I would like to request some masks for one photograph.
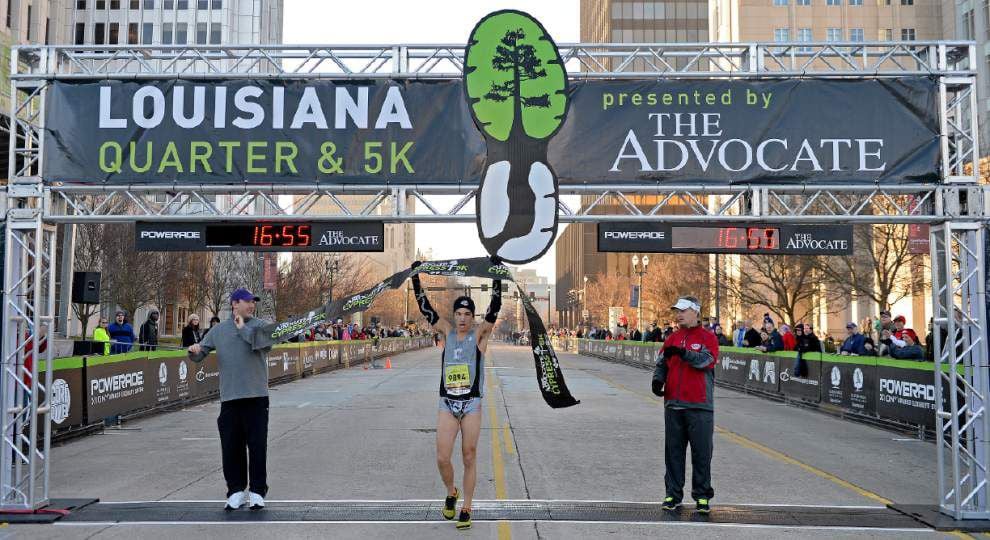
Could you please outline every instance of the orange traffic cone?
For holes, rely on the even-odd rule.
[[[392,368],[391,361],[390,357],[387,357],[385,368],[386,369],[390,369]]]
[[[364,370],[368,370],[368,367],[366,363],[363,367]]]

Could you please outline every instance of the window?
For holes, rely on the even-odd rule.
[[[50,43],[50,18],[46,18],[45,25],[44,40],[46,45]]]
[[[176,23],[175,38],[175,45],[183,45],[187,44],[188,23]]]
[[[787,6],[788,4],[788,0],[773,0],[773,5],[776,6]]]
[[[826,32],[826,41],[832,42],[841,41],[842,39],[842,29],[838,28],[828,28]]]
[[[911,41],[915,40],[915,29],[913,28],[901,29],[901,41]]]
[[[85,10],[86,8],[86,0],[77,0],[76,3],[76,9],[81,10]]]
[[[32,31],[33,27],[32,20],[32,6],[28,3],[26,13],[27,18],[26,31],[26,39],[28,42],[32,41]]]
[[[864,41],[864,29],[860,28],[850,28],[849,40],[851,41],[860,42]]]
[[[800,28],[798,31],[798,41],[805,42],[811,42],[813,38],[812,28]],[[811,52],[813,48],[809,47],[800,47],[798,51],[805,52]]]
[[[109,35],[107,43],[112,45],[119,43],[119,23],[111,22],[109,25]]]
[[[197,8],[200,10],[205,10],[209,9],[209,0],[198,0],[197,4]]]
[[[892,29],[888,28],[884,29],[879,29],[878,34],[878,40],[883,41],[893,41],[893,36]]]
[[[784,42],[789,41],[789,28],[778,28],[774,30],[774,42]]]
[[[174,9],[174,0],[163,0],[163,9],[167,10],[171,10]]]
[[[149,10],[154,9],[155,5],[155,0],[143,0],[143,6],[145,10]]]
[[[968,40],[974,39],[975,35],[975,19],[973,10],[971,9],[963,13],[962,20],[963,39]]]
[[[97,10],[105,10],[106,8],[106,0],[96,0],[95,5]]]
[[[222,9],[222,0],[212,0],[212,9]]]
[[[142,44],[149,45],[153,43],[154,32],[153,31],[153,23],[143,23],[142,28]]]
[[[904,6],[913,6],[914,4],[914,0],[901,0],[901,5]]]
[[[796,5],[803,6],[810,6],[811,4],[811,0],[796,0]]]
[[[129,5],[130,9],[132,10],[136,10],[140,9],[140,0],[130,0]]]
[[[85,42],[85,23],[75,23],[74,44],[79,45],[83,45]]]
[[[93,43],[99,45],[105,44],[105,23],[95,23],[94,28],[94,36]]]
[[[173,23],[162,23],[162,44],[167,45],[172,44],[172,35]]]
[[[837,6],[841,5],[841,0],[826,0],[826,5],[831,6]]]
[[[849,0],[849,5],[852,6],[862,6],[863,4],[863,0]]]
[[[138,27],[138,23],[128,23],[128,31],[127,44],[138,44],[138,34],[139,32]]]
[[[214,44],[217,45],[221,44],[221,27],[220,23],[211,23],[210,28],[210,44]]]
[[[120,8],[120,0],[110,0],[110,9],[115,10],[119,10]]]
[[[196,23],[196,44],[207,44],[207,29],[208,27],[207,23]]]
[[[176,0],[176,8],[179,10],[187,10],[188,8],[188,4],[189,4],[188,0]]]

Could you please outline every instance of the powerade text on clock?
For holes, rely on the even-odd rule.
[[[766,224],[722,225],[687,223],[636,222],[610,222],[598,224],[598,252],[692,253],[766,254],[771,255],[851,255],[853,248],[853,230],[851,225],[808,225]]]
[[[214,223],[176,222],[138,222],[135,228],[135,246],[138,251],[306,251],[347,252],[356,251],[379,252],[384,250],[384,223],[379,221],[332,222],[310,221],[276,221],[258,220]]]

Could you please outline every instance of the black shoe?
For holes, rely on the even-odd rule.
[[[710,510],[709,499],[705,498],[696,500],[696,511],[701,514],[709,514]]]
[[[442,513],[443,517],[447,520],[452,520],[455,516],[455,507],[459,496],[459,492],[455,487],[455,494],[452,496],[446,496],[444,506]]]
[[[472,523],[470,513],[462,510],[459,515],[458,519],[455,525],[457,529],[462,530],[471,528]]]
[[[672,511],[677,509],[682,504],[680,500],[676,500],[673,496],[667,496],[663,501],[661,507],[664,510]]]

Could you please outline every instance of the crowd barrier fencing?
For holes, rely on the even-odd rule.
[[[793,376],[798,354],[793,351],[766,353],[744,348],[721,347],[715,371],[716,384],[774,398],[791,400],[832,412],[918,428],[921,433],[935,428],[936,396],[934,380],[934,363],[865,356],[844,356],[822,353],[804,354],[803,359],[807,364],[807,374],[802,377]],[[624,341],[607,341],[569,338],[566,346],[580,354],[653,369],[661,344]],[[941,400],[948,400],[948,386],[943,384]]]
[[[58,435],[111,418],[212,399],[219,397],[219,368],[216,354],[212,353],[199,363],[190,361],[183,350],[134,352],[105,356],[77,356],[54,359],[50,418],[54,434]],[[430,336],[354,341],[321,341],[279,344],[267,356],[269,385],[279,384],[392,355],[434,345]],[[39,362],[39,373],[46,369],[46,362]]]

